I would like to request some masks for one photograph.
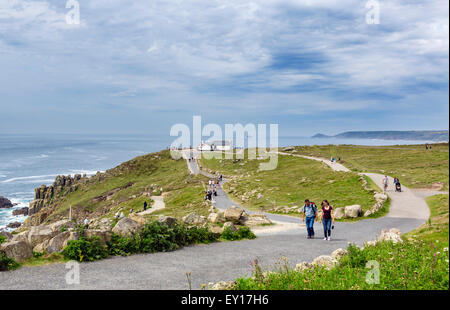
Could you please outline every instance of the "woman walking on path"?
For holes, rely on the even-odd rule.
[[[333,210],[332,206],[330,206],[327,200],[323,200],[321,206],[322,204],[322,221],[324,233],[324,240],[330,241],[331,239],[331,229],[333,223],[334,225],[334,219]]]

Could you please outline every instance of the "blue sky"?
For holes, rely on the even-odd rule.
[[[410,1],[380,1],[380,25],[366,24],[366,1],[352,0],[175,0],[126,1],[112,0],[79,0],[81,25],[68,25],[65,20],[67,0],[36,1],[0,0],[0,133],[134,133],[167,134],[174,123],[192,124],[192,115],[201,115],[206,123],[278,123],[280,135],[311,135],[317,132],[331,134],[349,130],[395,130],[448,129],[449,103],[449,4],[448,0]]]

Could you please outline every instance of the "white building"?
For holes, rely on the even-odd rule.
[[[225,140],[220,140],[216,141],[213,141],[212,144],[215,150],[222,151],[228,151],[232,149],[232,145],[231,141]]]

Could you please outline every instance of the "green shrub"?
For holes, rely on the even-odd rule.
[[[226,227],[222,233],[221,238],[232,241],[244,239],[255,239],[256,237],[252,231],[247,227],[243,226],[245,227],[241,227],[236,231],[232,230],[230,227]]]
[[[18,267],[19,265],[14,259],[7,257],[7,255],[2,251],[0,251],[0,271],[5,271],[14,269]]]
[[[76,260],[80,262],[87,261],[91,261],[105,258],[109,255],[106,247],[100,243],[100,237],[95,236],[91,238],[80,237],[80,240],[70,240],[66,246],[63,251],[64,257],[67,259]]]
[[[2,235],[0,235],[0,244],[1,244],[6,241],[6,237]]]
[[[148,253],[172,251],[184,246],[197,243],[209,243],[217,240],[219,235],[211,232],[206,228],[188,227],[176,224],[172,228],[158,221],[154,221],[146,224],[139,233],[133,236],[125,237],[121,237],[115,234],[112,236],[112,240],[108,244],[108,250],[111,255],[129,255],[135,253]]]

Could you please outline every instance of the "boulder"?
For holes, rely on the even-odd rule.
[[[93,236],[99,237],[100,241],[103,245],[106,245],[106,243],[111,241],[112,237],[112,235],[111,231],[107,230],[85,229],[87,230],[84,230],[84,236],[88,238],[90,238],[95,237]]]
[[[321,255],[313,260],[312,265],[315,266],[322,266],[328,268],[326,269],[331,269],[335,267],[335,266],[338,262],[334,257],[327,255]]]
[[[337,260],[338,260],[343,256],[347,254],[347,250],[340,248],[337,249],[331,253],[331,257]]]
[[[23,241],[28,242],[28,235],[29,231],[24,231],[17,234],[14,234],[11,240],[12,241]]]
[[[344,209],[342,208],[336,208],[334,211],[334,218],[337,219],[341,219],[345,216]]]
[[[77,232],[72,232],[74,231],[70,232],[69,231],[69,235],[68,237],[63,243],[62,247],[63,249],[67,246],[68,242],[69,241],[74,240],[78,240],[79,238],[79,233]]]
[[[376,193],[374,196],[374,198],[378,201],[385,201],[389,198],[388,197],[386,194],[382,193]]]
[[[362,215],[362,209],[360,205],[353,205],[351,206],[346,206],[345,209],[345,216],[349,218],[356,218]]]
[[[253,215],[249,215],[241,217],[241,221],[240,221],[242,225],[249,226],[269,225],[273,223],[264,215],[262,214],[251,214]]]
[[[142,225],[145,225],[146,221],[145,217],[136,213],[130,213],[128,217],[133,220],[137,222]]]
[[[65,227],[67,229],[75,227],[75,223],[70,221],[67,219],[65,220],[61,220],[48,225],[48,226],[53,232],[57,233],[61,232]]]
[[[291,146],[287,146],[289,147],[285,147],[281,150],[285,152],[292,151],[295,149],[295,148]]]
[[[236,282],[231,282],[221,281],[217,283],[216,283],[211,286],[211,290],[233,290],[236,285]]]
[[[223,229],[224,230],[228,228],[230,228],[232,232],[233,231],[238,231],[238,230],[234,224],[232,223],[234,222],[226,222],[225,224],[224,222]]]
[[[141,224],[127,217],[120,220],[119,221],[111,231],[121,236],[127,236],[132,235],[138,232],[138,231],[142,226]]]
[[[184,223],[190,226],[203,226],[207,224],[207,218],[203,216],[201,216],[195,213],[190,213],[182,218],[183,223]]]
[[[2,196],[0,196],[0,209],[3,208],[12,208],[13,206],[12,202],[8,199]]]
[[[94,219],[92,224],[90,224],[90,227],[94,228],[92,229],[107,230],[111,230],[111,223],[110,219],[106,218],[103,218],[99,219]]]
[[[223,232],[223,228],[222,228],[218,226],[209,226],[209,229],[212,233],[217,234],[221,234]]]
[[[0,250],[5,252],[6,255],[11,258],[19,262],[23,261],[33,256],[32,249],[29,243],[24,241],[12,241],[0,244]]]
[[[217,213],[210,213],[208,216],[208,222],[212,223],[216,223],[220,222],[219,219],[219,214]]]
[[[53,231],[50,227],[46,226],[32,226],[28,234],[28,241],[33,249],[36,245],[37,245],[44,242],[45,241],[49,240],[58,234],[58,232],[57,231]]]
[[[395,228],[393,228],[387,231],[383,229],[379,237],[378,235],[377,241],[381,242],[382,241],[391,241],[395,244],[396,243],[402,243],[403,241],[401,237],[401,234],[399,230]]]
[[[167,216],[160,216],[159,218],[159,222],[165,224],[169,227],[171,227],[177,224],[177,219],[173,217]]]
[[[295,271],[300,272],[304,271],[305,270],[312,268],[314,266],[311,263],[307,262],[302,262],[298,264],[295,267]]]
[[[226,221],[230,221],[234,223],[239,223],[241,217],[244,212],[245,211],[241,208],[234,206],[232,206],[224,211],[224,217]]]
[[[368,217],[368,216],[372,215],[372,211],[371,210],[367,210],[364,214],[364,217]]]

